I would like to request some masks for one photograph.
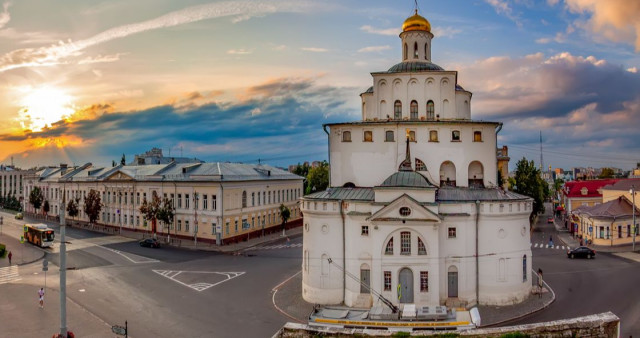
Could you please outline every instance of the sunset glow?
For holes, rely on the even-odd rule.
[[[34,131],[40,131],[54,123],[64,119],[69,116],[74,112],[73,105],[73,98],[60,89],[47,86],[43,87],[27,89],[20,104],[22,108],[20,111],[18,119],[23,129]]]

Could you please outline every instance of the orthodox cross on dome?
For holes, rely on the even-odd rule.
[[[411,160],[410,151],[410,130],[406,128],[406,156],[405,158],[400,165],[398,169],[400,171],[413,171]]]

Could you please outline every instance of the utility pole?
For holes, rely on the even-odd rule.
[[[541,174],[544,169],[543,154],[542,136],[541,130],[540,132],[540,166]]]
[[[66,230],[65,211],[64,207],[65,203],[65,199],[66,195],[63,190],[63,196],[61,209],[62,211],[60,219],[60,288],[60,333],[63,337],[67,337],[66,312],[66,243],[65,234]]]

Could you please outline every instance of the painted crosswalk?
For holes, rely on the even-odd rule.
[[[18,267],[17,265],[13,265],[8,267],[0,268],[0,284],[4,284],[12,282],[21,280],[19,273]]]
[[[161,270],[152,270],[152,271],[169,279],[175,282],[200,292],[235,278],[244,274],[246,272],[220,272],[198,271],[183,271]],[[212,279],[217,280],[212,283],[202,282],[191,283],[185,282],[182,280],[193,279],[193,273],[202,276],[202,274],[212,274],[219,275],[219,278],[214,278]]]
[[[568,246],[560,245],[551,245],[547,243],[530,243],[532,248],[544,249],[563,250],[568,250],[572,249]]]
[[[287,244],[273,245],[261,246],[253,247],[246,250],[269,250],[278,249],[293,248],[297,248],[302,247],[302,243],[296,243],[294,244]]]

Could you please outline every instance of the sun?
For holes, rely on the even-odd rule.
[[[67,118],[74,113],[73,98],[63,90],[58,88],[47,86],[41,86],[43,87],[31,88],[26,89],[23,97],[21,101],[21,108],[18,119],[24,129],[35,131],[41,131],[47,127],[49,127],[54,123]]]

